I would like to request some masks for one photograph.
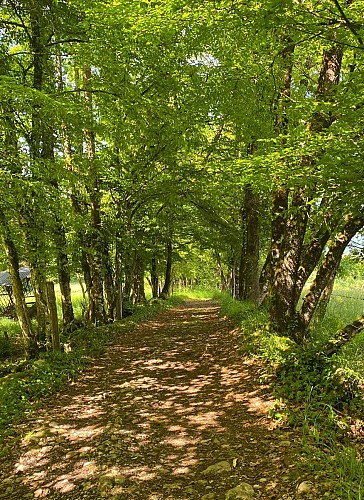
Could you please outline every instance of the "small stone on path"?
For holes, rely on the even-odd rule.
[[[304,482],[300,483],[297,489],[297,495],[302,496],[307,494],[311,492],[314,486],[310,481],[302,481]]]
[[[225,500],[252,500],[254,497],[254,490],[252,486],[247,483],[241,483],[241,484],[234,488],[230,490],[226,493]]]
[[[232,469],[230,464],[226,461],[222,461],[210,466],[201,473],[204,475],[216,475],[226,473],[231,471]]]

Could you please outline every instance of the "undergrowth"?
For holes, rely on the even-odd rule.
[[[11,426],[18,418],[22,418],[34,410],[40,398],[51,394],[57,391],[69,381],[75,379],[88,363],[108,345],[116,342],[124,334],[132,330],[137,324],[152,318],[165,309],[182,303],[184,299],[182,296],[175,296],[165,301],[159,301],[135,307],[133,315],[113,324],[96,327],[89,327],[80,329],[62,338],[64,351],[43,353],[39,359],[35,361],[20,359],[2,364],[0,376],[0,439],[12,432]]]
[[[316,326],[312,342],[300,347],[287,337],[280,336],[269,330],[268,313],[264,308],[256,308],[252,303],[235,301],[228,294],[215,294],[214,298],[220,301],[222,315],[228,317],[240,327],[243,334],[242,353],[264,358],[269,373],[274,376],[273,390],[276,396],[276,405],[271,409],[272,416],[301,431],[303,449],[306,453],[303,472],[310,472],[323,479],[330,478],[332,494],[346,500],[364,500],[364,468],[360,449],[354,441],[352,432],[353,426],[363,426],[362,417],[364,413],[363,392],[363,353],[360,349],[364,341],[363,336],[359,336],[331,360],[320,354],[323,345],[341,325],[335,320],[336,304],[331,304],[331,311],[324,323]],[[352,357],[354,349],[357,357]]]

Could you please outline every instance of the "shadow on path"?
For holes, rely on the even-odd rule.
[[[245,359],[239,353],[239,334],[227,320],[219,317],[217,305],[210,301],[191,301],[181,306],[162,313],[157,320],[147,322],[121,338],[119,344],[111,347],[93,363],[77,382],[65,388],[64,392],[46,400],[42,411],[18,428],[23,436],[18,447],[2,466],[0,498],[9,500],[33,498],[62,499],[123,499],[127,500],[198,499],[212,492],[216,500],[224,499],[226,491],[244,481],[254,486],[256,498],[265,499],[295,498],[289,494],[296,486],[284,461],[285,447],[289,448],[289,433],[274,428],[267,414],[273,403],[268,387],[260,383],[261,369],[254,361]],[[228,462],[231,470],[215,476],[202,474],[206,468],[221,461]]]

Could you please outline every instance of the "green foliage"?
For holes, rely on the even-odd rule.
[[[358,450],[348,439],[349,424],[358,417],[360,426],[364,409],[362,372],[353,369],[357,365],[349,357],[346,348],[351,352],[355,343],[361,344],[362,340],[358,339],[348,345],[338,356],[330,360],[319,354],[318,346],[326,345],[327,333],[321,328],[316,331],[315,343],[299,347],[286,337],[278,336],[267,328],[268,320],[266,311],[255,307],[251,304],[233,300],[228,294],[215,294],[214,298],[221,302],[221,314],[230,318],[242,329],[242,353],[261,357],[267,363],[267,368],[274,376],[274,390],[277,402],[271,410],[271,416],[291,426],[301,429],[301,439],[307,454],[301,465],[305,471],[310,470],[322,480],[329,480],[331,491],[340,497],[349,500],[358,500],[362,498],[363,491],[363,463]],[[337,321],[326,320],[326,325],[337,325]]]

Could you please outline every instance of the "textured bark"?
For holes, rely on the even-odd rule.
[[[325,351],[326,356],[330,357],[335,354],[345,345],[364,329],[364,315],[352,323],[348,325],[343,329],[336,334],[336,339],[327,346],[326,353]]]
[[[173,249],[171,240],[168,240],[166,247],[167,256],[166,267],[165,275],[165,279],[162,291],[160,295],[160,297],[165,299],[169,296],[172,279],[172,251]]]
[[[270,312],[270,320],[274,328],[278,331],[285,331],[288,327],[291,318],[290,291],[292,287],[293,279],[287,267],[291,267],[292,263],[287,261],[285,253],[287,248],[288,214],[289,202],[289,191],[286,186],[282,185],[273,193],[272,208],[272,238],[270,254],[270,258],[267,263],[270,268],[266,268],[266,275],[271,278],[269,285],[268,292]],[[275,129],[277,134],[285,136],[288,132],[288,107],[290,102],[293,64],[293,56],[295,47],[291,39],[288,37],[286,47],[282,54],[282,61],[284,65],[284,71],[281,90],[278,98],[278,102],[276,108],[276,114]]]
[[[335,271],[331,276],[328,283],[322,293],[320,300],[316,309],[314,317],[314,321],[317,323],[321,322],[324,318],[333,292],[335,281],[336,275]]]
[[[54,288],[54,282],[47,282],[46,285],[47,305],[48,307],[51,332],[52,347],[53,351],[60,351],[61,349],[59,331],[58,318],[56,302],[56,298]]]
[[[105,244],[104,246],[103,259],[103,274],[105,294],[106,299],[107,311],[106,309],[107,320],[110,322],[114,321],[115,301],[115,291],[113,273],[110,257],[109,247]]]
[[[301,343],[307,331],[308,325],[312,318],[312,314],[307,311],[298,316],[296,310],[299,298],[306,281],[317,264],[321,256],[328,238],[328,232],[324,231],[318,238],[314,239],[308,247],[304,248],[304,243],[310,206],[306,188],[299,188],[292,193],[289,208],[290,215],[286,222],[284,230],[279,217],[274,218],[273,225],[272,263],[274,270],[274,276],[273,285],[270,291],[270,318],[275,329],[280,333],[289,335]],[[342,56],[342,49],[335,46],[331,49],[324,51],[321,66],[316,93],[317,99],[326,100],[332,99],[335,87],[339,80]],[[313,132],[318,133],[329,127],[334,119],[333,115],[318,112],[313,114],[307,128]],[[302,162],[306,167],[315,165],[315,157],[303,157]],[[316,298],[308,301],[305,307],[311,304],[314,310],[317,306]],[[288,89],[288,80],[285,76],[284,88]],[[319,279],[325,279],[320,274]],[[284,90],[284,97],[288,91]]]
[[[151,279],[152,297],[154,298],[158,298],[158,291],[159,281],[157,264],[157,260],[155,256],[153,256],[151,260],[151,269],[150,273],[151,275]]]
[[[144,281],[144,264],[142,259],[140,255],[136,251],[134,262],[133,290],[133,303],[140,303],[145,302],[146,298],[145,296]]]
[[[355,217],[349,216],[341,232],[337,234],[316,274],[316,276],[308,292],[304,298],[298,319],[298,327],[295,332],[295,337],[298,342],[302,342],[306,336],[309,325],[323,292],[338,269],[343,253],[350,241],[355,235],[364,225],[364,217]]]
[[[259,195],[252,190],[250,186],[246,186],[245,191],[245,201],[244,205],[246,228],[245,265],[245,283],[244,298],[251,301],[257,305],[259,302],[259,247],[260,243],[259,232]]]
[[[123,248],[121,238],[119,234],[116,239],[115,262],[115,320],[121,320],[123,315],[123,299],[122,280],[123,264],[122,266],[123,260],[122,262],[123,254]]]
[[[37,357],[38,349],[37,339],[32,327],[32,326],[25,300],[22,284],[19,275],[19,259],[16,247],[13,240],[10,229],[3,210],[0,207],[0,231],[1,241],[7,258],[11,280],[16,312],[20,326],[22,335],[25,342],[28,356],[32,358]]]
[[[106,321],[106,317],[104,305],[103,282],[102,272],[103,268],[102,257],[103,247],[101,239],[102,228],[101,225],[101,195],[96,162],[95,147],[95,135],[93,130],[92,107],[91,76],[91,68],[85,65],[83,75],[84,93],[84,97],[89,115],[88,123],[84,130],[84,137],[86,148],[86,154],[88,162],[88,189],[90,204],[90,224],[91,228],[90,247],[90,252],[88,255],[92,280],[90,291],[90,319],[93,324],[101,324]]]

